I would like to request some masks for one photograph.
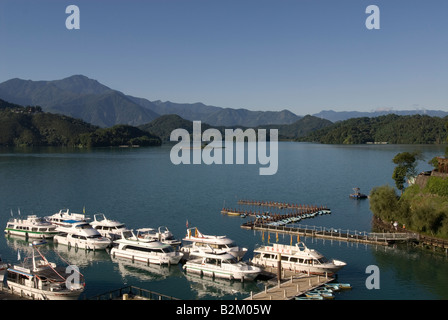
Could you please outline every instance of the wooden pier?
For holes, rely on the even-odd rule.
[[[308,275],[304,273],[295,273],[288,270],[282,270],[283,277],[278,282],[278,276],[270,280],[263,291],[255,294],[252,294],[243,300],[291,300],[312,290],[334,280],[334,278],[323,275]],[[278,272],[278,268],[271,268],[270,270],[273,274]]]
[[[405,233],[396,233],[392,232],[384,233],[375,233],[363,231],[351,230],[343,230],[318,226],[298,225],[289,226],[285,225],[279,226],[274,226],[263,223],[259,223],[252,221],[244,224],[241,227],[245,229],[254,230],[259,230],[265,232],[278,234],[278,233],[302,236],[307,236],[342,241],[358,242],[362,243],[373,244],[388,245],[391,243],[399,242],[414,241],[418,238],[417,234],[407,232]]]

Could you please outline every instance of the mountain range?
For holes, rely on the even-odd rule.
[[[242,108],[236,109],[211,106],[200,103],[179,103],[159,100],[151,101],[147,99],[132,96],[110,88],[95,80],[82,75],[74,75],[60,80],[42,81],[25,80],[16,78],[0,83],[0,99],[24,106],[40,106],[44,112],[56,113],[76,118],[100,127],[111,127],[118,124],[137,126],[145,125],[162,116],[174,114],[186,120],[198,120],[211,126],[232,127],[236,126],[249,127],[256,127],[274,125],[292,125],[303,117],[288,110],[276,111],[253,111]],[[336,122],[359,117],[375,117],[390,114],[406,115],[423,114],[440,117],[448,116],[448,112],[436,110],[419,110],[397,111],[393,110],[368,112],[350,111],[337,112],[332,110],[325,110],[312,115],[318,118]],[[292,126],[291,130],[297,130]]]
[[[290,111],[252,111],[245,109],[236,109],[208,106],[201,103],[178,103],[157,101],[153,102],[143,98],[134,97],[112,89],[94,80],[82,75],[75,75],[61,80],[43,81],[24,80],[16,78],[0,83],[0,98],[9,102],[25,106],[29,105],[40,106],[44,112],[58,113],[83,120],[94,125],[102,127],[108,127],[118,124],[124,124],[136,126],[148,123],[163,115],[176,114],[187,120],[198,120],[216,126],[231,126],[235,125],[250,126],[257,126],[261,124],[290,124],[301,118]]]

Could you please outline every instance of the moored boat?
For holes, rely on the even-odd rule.
[[[176,264],[180,262],[181,258],[183,257],[183,253],[174,250],[173,246],[151,239],[143,239],[136,236],[132,230],[130,230],[122,233],[121,239],[115,240],[110,253],[112,257],[118,257],[127,258],[132,260],[155,264],[166,265]]]
[[[295,245],[273,244],[272,246],[266,245],[260,247],[254,250],[254,256],[251,262],[256,265],[265,266],[277,267],[279,256],[280,254],[281,264],[282,268],[291,270],[297,272],[304,272],[312,274],[334,274],[347,264],[345,262],[338,260],[329,260],[316,250],[308,248],[303,242],[300,242]]]
[[[190,272],[212,277],[229,279],[229,280],[252,281],[261,273],[261,269],[258,267],[250,265],[244,262],[238,261],[236,257],[226,252],[218,252],[220,253],[203,252],[198,254],[197,258],[187,261],[183,267],[186,272]]]
[[[152,228],[141,228],[136,230],[137,234],[137,237],[143,239],[156,240],[166,244],[168,244],[176,248],[181,244],[181,240],[175,238],[172,232],[165,226],[161,226],[156,230]]]
[[[85,214],[75,213],[70,212],[68,208],[64,211],[61,209],[60,211],[50,216],[46,216],[45,219],[52,224],[56,226],[69,226],[74,222],[87,222],[89,219]]]
[[[10,293],[39,300],[77,300],[84,289],[84,282],[81,275],[77,269],[60,266],[56,265],[56,263],[50,262],[44,257],[36,247],[42,243],[33,242],[31,245],[33,249],[32,259],[28,259],[20,265],[12,265],[7,270],[7,286]],[[37,251],[40,257],[36,257],[35,252]]]
[[[104,214],[100,213],[94,215],[94,221],[90,222],[90,225],[100,233],[103,237],[107,237],[113,241],[114,240],[120,239],[122,232],[127,230],[124,224],[115,220],[107,219]]]
[[[24,236],[28,238],[52,238],[59,233],[56,229],[56,227],[47,221],[43,218],[38,217],[35,215],[29,215],[26,219],[12,218],[8,221],[4,232],[9,235],[15,235]]]
[[[105,249],[110,246],[112,242],[110,239],[103,236],[87,222],[78,222],[76,221],[67,226],[60,226],[56,229],[62,233],[54,237],[54,242],[60,244],[66,245],[70,247],[73,246],[76,250],[77,248],[89,250]]]
[[[229,253],[238,259],[244,258],[242,257],[247,253],[247,248],[243,248],[238,246],[233,240],[225,236],[206,235],[201,233],[197,228],[187,228],[187,236],[182,240],[188,244],[183,246],[181,249],[187,256],[193,256],[200,252],[204,250],[210,251],[211,250],[218,252],[220,251]]]

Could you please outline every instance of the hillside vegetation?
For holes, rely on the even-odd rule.
[[[103,129],[85,122],[81,120],[62,115],[43,112],[41,107],[24,107],[1,100],[0,101],[0,146],[66,146],[89,147],[97,147],[127,145],[139,145],[144,146],[161,144],[160,138],[137,128],[125,125],[118,125],[107,129]]]
[[[355,118],[335,123],[320,130],[315,131],[297,140],[302,141],[316,142],[328,144],[360,144],[380,142],[384,142],[392,144],[439,144],[446,143],[447,135],[446,125],[448,118],[431,117],[424,115],[401,116],[393,114],[372,118],[368,117]]]

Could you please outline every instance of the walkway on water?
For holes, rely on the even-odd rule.
[[[263,291],[253,294],[243,300],[291,300],[298,296],[302,295],[314,289],[322,286],[334,280],[334,278],[323,275],[308,275],[304,273],[297,273],[287,270],[283,270],[281,280],[278,282],[278,276],[270,280]],[[277,273],[278,268],[271,268],[268,270],[272,273]],[[269,283],[271,287],[268,287]]]
[[[346,230],[322,227],[323,226],[312,226],[296,224],[289,226],[288,225],[276,226],[252,221],[244,223],[241,227],[245,229],[265,231],[269,233],[280,233],[301,236],[306,236],[343,241],[359,242],[361,243],[387,245],[391,243],[398,242],[414,241],[418,239],[418,234],[406,232],[404,233],[395,233],[391,232],[381,233],[377,233],[353,230]]]

